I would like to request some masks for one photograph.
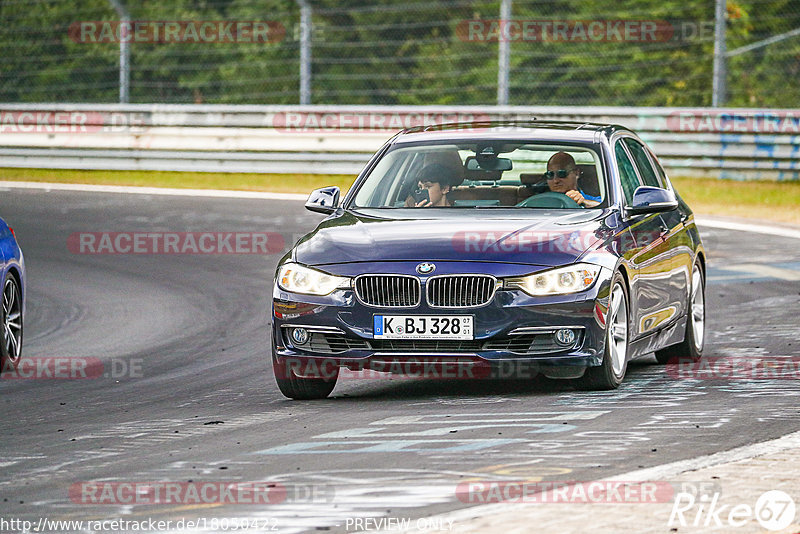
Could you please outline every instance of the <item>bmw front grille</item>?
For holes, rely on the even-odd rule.
[[[431,308],[472,308],[487,305],[493,298],[498,285],[497,279],[491,275],[458,274],[456,275],[442,275],[429,278],[426,283],[426,299]],[[391,275],[376,274],[356,276],[354,286],[357,297],[364,304],[369,306],[391,308],[409,308],[419,306],[421,299],[421,283],[417,277],[406,275]]]
[[[490,302],[494,296],[497,286],[497,280],[494,276],[465,274],[466,275],[446,275],[431,277],[426,284],[426,295],[429,305],[434,308],[467,308],[484,306]]]
[[[420,304],[421,292],[419,279],[413,276],[401,275],[362,275],[355,278],[354,286],[357,297],[363,303],[369,306],[392,308],[406,308],[415,307]]]

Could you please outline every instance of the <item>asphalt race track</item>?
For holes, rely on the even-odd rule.
[[[541,379],[509,381],[382,379],[340,381],[329,400],[310,402],[289,401],[280,394],[271,374],[268,319],[273,271],[280,255],[94,255],[69,252],[66,241],[72,233],[109,231],[278,232],[288,241],[311,228],[320,218],[295,201],[227,199],[0,189],[0,215],[14,228],[25,254],[29,274],[24,357],[101,359],[104,366],[94,379],[0,379],[0,503],[4,517],[90,520],[119,518],[176,520],[207,518],[209,533],[212,518],[248,518],[263,521],[258,530],[288,532],[353,530],[351,519],[369,517],[420,518],[469,506],[456,497],[456,484],[466,480],[598,480],[635,470],[760,442],[800,430],[800,380],[694,379],[675,377],[651,358],[630,364],[624,385],[614,392],[579,392],[567,383]],[[800,358],[800,248],[796,239],[700,227],[709,255],[707,357],[758,359]],[[88,481],[118,483],[270,481],[286,493],[272,504],[83,502],[80,491]]]

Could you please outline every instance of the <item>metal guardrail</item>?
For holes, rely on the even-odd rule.
[[[742,179],[800,180],[800,110],[719,109],[709,108],[560,107],[362,106],[285,106],[50,104],[32,105],[0,104],[0,167],[278,173],[357,174],[373,152],[395,132],[407,126],[445,122],[514,119],[564,120],[581,122],[622,124],[633,129],[652,146],[672,175]]]

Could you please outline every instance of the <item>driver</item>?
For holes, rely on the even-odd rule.
[[[544,175],[547,180],[547,185],[552,192],[556,192],[564,194],[581,206],[586,207],[594,207],[600,204],[602,200],[601,197],[592,196],[581,191],[578,185],[578,180],[581,171],[577,166],[573,157],[567,153],[562,151],[553,155],[549,160],[547,166],[547,171]]]
[[[453,180],[451,176],[452,172],[446,166],[436,163],[432,163],[422,168],[416,177],[419,189],[427,190],[428,194],[428,200],[422,200],[418,202],[410,195],[406,200],[406,207],[448,207],[451,205],[447,198]]]

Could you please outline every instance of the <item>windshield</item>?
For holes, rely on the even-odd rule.
[[[354,198],[353,208],[466,208],[503,207],[562,209],[579,209],[603,207],[606,197],[606,185],[598,147],[590,145],[537,144],[517,141],[479,140],[455,144],[429,144],[397,147],[384,155],[358,190]]]

